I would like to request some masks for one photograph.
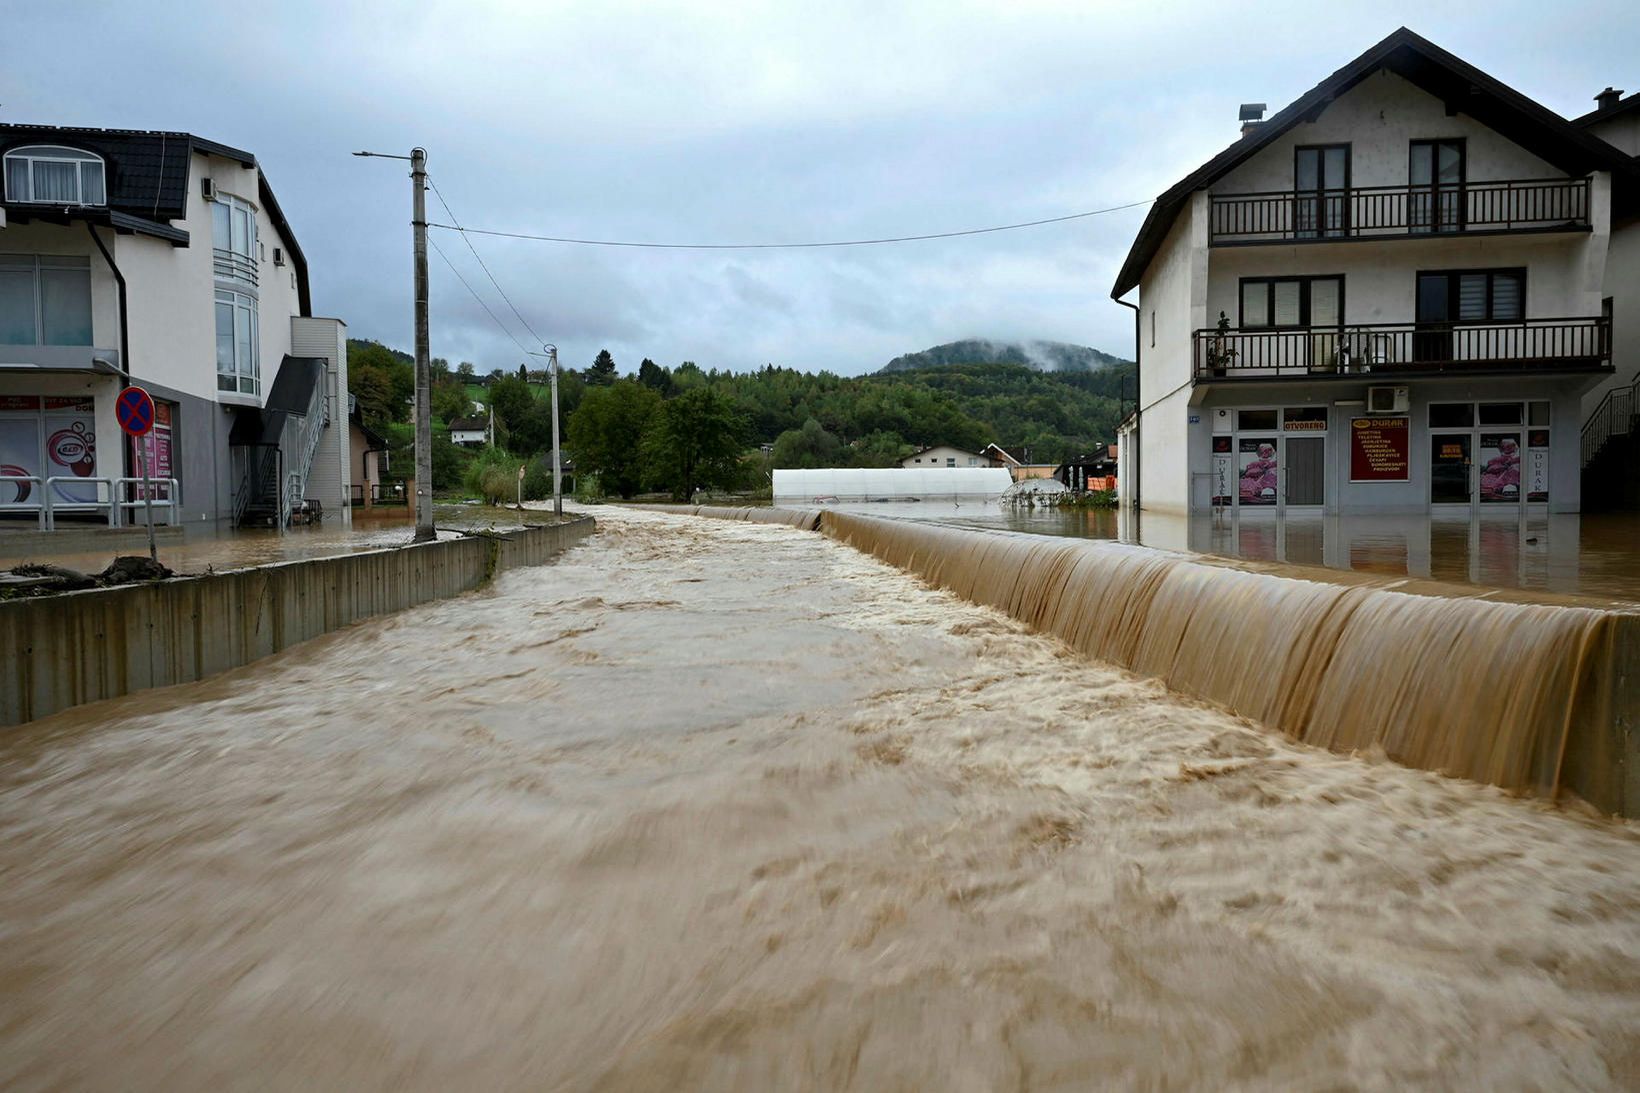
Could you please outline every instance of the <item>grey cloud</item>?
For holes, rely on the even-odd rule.
[[[1632,56],[1640,15],[1631,5],[1493,5],[1484,21],[1467,10],[1391,0],[1354,10],[1284,1],[1242,18],[1218,4],[952,3],[948,0],[810,5],[456,2],[339,4],[300,0],[255,8],[191,2],[102,5],[90,22],[75,4],[32,5],[8,13],[2,118],[74,124],[186,129],[257,152],[312,263],[316,309],[346,318],[354,335],[410,345],[409,197],[402,163],[352,159],[351,150],[429,148],[431,173],[465,225],[530,232],[665,241],[848,238],[941,231],[1049,216],[1152,197],[1234,138],[1237,102],[1287,102],[1402,22],[1560,111],[1577,114],[1604,84],[1640,85]],[[1105,297],[1144,209],[1050,227],[877,249],[747,253],[611,251],[483,237],[473,241],[534,328],[579,366],[607,345],[627,371],[642,357],[745,369],[773,362],[852,373],[876,368],[896,354],[961,337],[1063,340],[1130,354],[1132,317]],[[434,353],[490,367],[513,367],[520,353],[435,257],[432,264]],[[530,342],[456,236],[440,232],[440,245],[518,338]]]

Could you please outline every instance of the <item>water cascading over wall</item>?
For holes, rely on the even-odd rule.
[[[819,519],[822,532],[977,603],[992,606],[1095,657],[1162,681],[1177,691],[1212,701],[1301,741],[1339,751],[1379,749],[1408,765],[1545,796],[1569,791],[1610,813],[1640,814],[1640,612],[1594,601],[1537,599],[1456,586],[1278,566],[1243,565],[1121,544],[993,532],[827,511]]]

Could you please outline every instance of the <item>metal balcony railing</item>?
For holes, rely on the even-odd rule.
[[[214,276],[218,279],[242,282],[254,287],[258,284],[258,264],[255,258],[230,250],[219,248],[213,248],[213,266]]]
[[[1197,330],[1194,335],[1194,376],[1199,381],[1292,376],[1492,372],[1595,371],[1612,368],[1611,321],[1603,316],[1460,324],[1371,324],[1340,327],[1264,330]]]
[[[1210,241],[1213,245],[1291,241],[1317,241],[1480,232],[1583,230],[1590,226],[1589,179],[1505,180],[1448,185],[1404,185],[1215,195],[1211,197]]]

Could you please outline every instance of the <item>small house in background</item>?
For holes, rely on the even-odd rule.
[[[1084,455],[1068,460],[1055,469],[1053,477],[1070,489],[1078,491],[1115,490],[1117,482],[1117,446],[1113,444]]]
[[[349,446],[353,477],[351,502],[354,507],[373,507],[382,497],[381,489],[389,468],[389,454],[387,441],[364,422],[355,397],[349,394]]]
[[[939,468],[965,468],[994,466],[982,454],[947,445],[937,445],[921,449],[902,459],[898,464],[901,468],[916,469]]]
[[[450,437],[453,444],[465,447],[481,447],[489,442],[489,422],[487,418],[474,416],[455,419],[450,424]]]
[[[1046,479],[1055,477],[1056,464],[1036,464],[1029,462],[1029,448],[1020,448],[1021,456],[1017,456],[992,442],[980,453],[985,462],[980,465],[1007,469],[1015,482],[1031,479]]]

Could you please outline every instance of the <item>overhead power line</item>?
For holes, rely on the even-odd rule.
[[[541,345],[544,341],[533,329],[513,302],[482,258],[465,232],[460,227],[458,219],[439,189],[435,180],[429,176],[429,183],[434,193],[450,218],[454,229],[461,232],[463,240],[492,284],[518,320],[536,343]]]
[[[772,243],[676,243],[588,239],[463,227],[458,224],[429,223],[429,227],[470,234],[590,246],[690,250],[746,250],[838,248],[925,241],[1002,232],[1066,222],[1113,213],[1150,204],[1149,199],[1062,216],[1003,225],[946,232],[850,240]]]
[[[472,287],[433,239],[429,236],[428,241],[461,283],[508,338],[525,354],[530,353],[511,331]]]

